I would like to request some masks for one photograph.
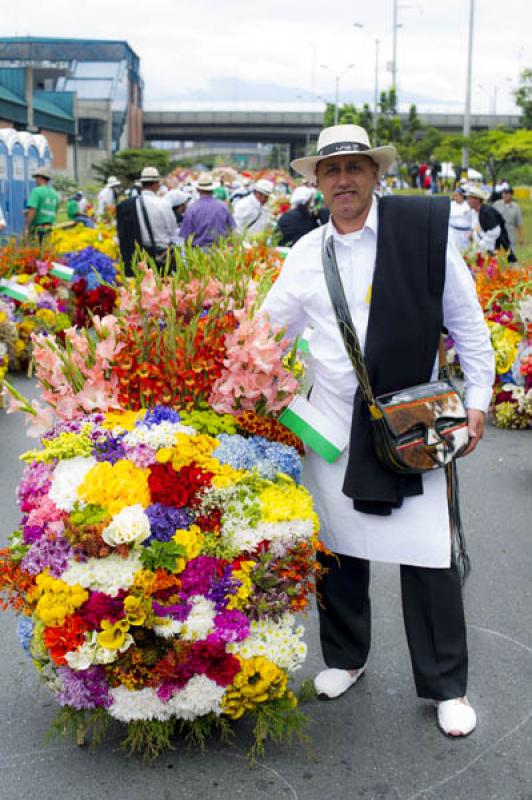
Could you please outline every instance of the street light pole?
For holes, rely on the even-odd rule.
[[[469,26],[468,45],[468,54],[466,84],[466,92],[464,114],[463,134],[464,138],[470,137],[471,123],[470,119],[471,113],[472,72],[473,50],[474,14],[474,0],[470,0]],[[466,170],[469,166],[469,149],[465,146],[462,150],[462,169]]]
[[[397,33],[398,25],[397,21],[398,7],[398,0],[393,0],[393,29],[392,64],[392,89],[397,90]]]
[[[380,41],[377,37],[375,40],[375,72],[374,95],[374,131],[376,136],[377,130],[378,106],[379,80],[379,49]]]
[[[335,104],[334,121],[334,125],[338,125],[339,111],[339,88],[340,76],[338,73],[335,77]]]

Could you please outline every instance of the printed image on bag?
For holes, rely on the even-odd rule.
[[[376,420],[372,426],[377,450],[383,461],[393,461],[388,465],[395,470],[407,472],[423,472],[442,467],[461,454],[467,446],[469,439],[467,413],[458,393],[447,381],[437,381],[377,397],[376,404],[383,415],[382,420]],[[387,446],[383,441],[383,435],[389,440]],[[390,445],[395,454],[391,456]]]

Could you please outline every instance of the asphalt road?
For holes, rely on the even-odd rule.
[[[247,763],[248,730],[241,724],[232,747],[211,744],[205,755],[187,750],[183,743],[149,767],[117,751],[120,729],[113,728],[105,745],[92,752],[67,740],[44,741],[55,710],[51,697],[39,689],[32,665],[17,645],[13,615],[0,614],[0,800],[147,800],[232,800],[239,797],[258,800],[532,800],[532,433],[489,429],[479,452],[462,462],[460,469],[463,511],[474,568],[466,588],[470,657],[470,697],[480,717],[476,733],[464,740],[448,740],[437,730],[432,704],[416,699],[400,613],[398,570],[390,565],[374,565],[372,585],[374,636],[367,677],[339,700],[326,703],[313,701],[306,707],[317,761],[309,760],[302,747],[269,746],[266,756],[251,770]],[[19,522],[14,493],[21,471],[17,455],[32,445],[25,439],[21,415],[8,416],[0,411],[0,546]],[[309,678],[322,667],[317,636],[317,619],[314,611],[306,621],[309,656],[297,679]],[[19,378],[16,385],[33,394],[33,383]]]

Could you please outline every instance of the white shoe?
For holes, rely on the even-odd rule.
[[[475,728],[477,723],[477,719],[475,711],[470,705],[466,697],[462,697],[439,702],[437,709],[437,715],[439,727],[446,735],[456,737],[461,737],[469,735]]]
[[[348,670],[332,668],[321,671],[316,677],[314,681],[315,690],[319,699],[334,699],[340,696],[356,683],[359,678],[366,672],[366,665],[357,670]]]

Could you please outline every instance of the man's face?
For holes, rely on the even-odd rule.
[[[371,206],[373,191],[377,181],[378,167],[369,157],[356,154],[335,156],[318,163],[317,172],[317,185],[323,193],[325,205],[330,209],[335,223],[340,223],[340,227],[355,230],[363,224]]]
[[[474,211],[478,212],[481,206],[481,200],[478,198],[470,196],[467,196],[467,201],[469,205]]]
[[[268,200],[268,195],[266,195],[258,191],[254,192],[256,198],[257,198],[261,205],[267,204]]]
[[[511,203],[513,198],[512,197],[512,193],[503,191],[502,194],[502,198],[505,203]]]

